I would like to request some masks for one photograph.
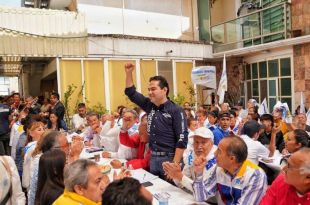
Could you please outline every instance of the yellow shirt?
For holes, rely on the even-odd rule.
[[[276,125],[281,127],[280,128],[280,129],[283,135],[284,135],[289,131],[285,122],[282,121],[282,119],[279,119],[275,121]]]
[[[65,190],[63,194],[59,197],[57,199],[53,204],[54,205],[101,205],[101,202],[96,203],[96,202],[90,200],[90,199],[83,197],[85,196],[78,195],[78,194],[74,192],[70,192],[67,190]]]

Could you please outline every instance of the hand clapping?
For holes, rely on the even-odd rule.
[[[173,180],[173,179],[176,180],[181,181],[183,176],[180,164],[175,163],[171,162],[164,162],[162,165],[166,175],[168,179]]]
[[[193,162],[194,167],[194,171],[196,175],[199,174],[201,174],[205,168],[206,162],[207,162],[205,158],[206,157],[200,156],[196,158]]]

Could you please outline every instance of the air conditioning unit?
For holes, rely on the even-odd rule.
[[[54,9],[63,10],[65,9],[71,4],[72,0],[50,0],[49,7],[50,9]]]

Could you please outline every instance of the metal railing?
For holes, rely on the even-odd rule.
[[[290,32],[291,28],[291,4],[287,2],[283,2],[278,4],[272,5],[239,17],[235,19],[231,20],[218,24],[211,27],[211,36],[213,44],[213,52],[216,53],[234,49],[246,47],[270,42],[283,39],[289,38],[291,34]]]

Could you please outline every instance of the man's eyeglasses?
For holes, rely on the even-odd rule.
[[[69,144],[64,144],[66,145],[58,146],[54,146],[53,149],[64,149],[69,148]]]

